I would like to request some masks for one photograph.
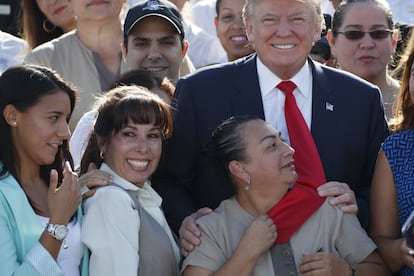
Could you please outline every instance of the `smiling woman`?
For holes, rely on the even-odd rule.
[[[97,189],[94,196],[84,202],[85,218],[82,230],[83,241],[91,251],[90,275],[137,275],[168,275],[178,275],[178,264],[180,260],[179,248],[161,210],[161,198],[152,188],[149,179],[157,168],[161,155],[163,140],[171,135],[172,129],[172,120],[169,107],[161,98],[144,88],[135,86],[120,86],[110,91],[99,100],[98,115],[89,143],[81,163],[81,174],[86,173],[88,167],[91,162],[97,165],[99,169],[114,176],[113,184]]]
[[[217,35],[221,43],[227,54],[228,61],[232,61],[250,54],[254,52],[252,45],[249,42],[246,35],[246,29],[242,17],[242,11],[245,0],[218,0],[216,3],[216,16],[214,21],[216,28]]]
[[[72,172],[72,160],[68,147],[68,141],[70,134],[68,123],[75,104],[75,90],[55,73],[46,68],[32,65],[23,65],[10,68],[0,77],[0,108],[3,112],[0,121],[0,275],[68,275],[73,276],[86,275],[88,262],[81,240],[80,230],[81,226],[80,193],[77,175]]]

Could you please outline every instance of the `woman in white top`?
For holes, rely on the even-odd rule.
[[[91,251],[90,266],[90,275],[108,276],[125,275],[178,275],[178,264],[180,260],[179,248],[167,223],[161,208],[161,198],[152,188],[149,179],[156,169],[161,155],[163,140],[171,135],[172,129],[172,120],[169,106],[161,98],[142,87],[132,86],[119,86],[101,97],[96,122],[87,148],[81,162],[81,174],[87,172],[90,163],[96,164],[100,170],[110,174],[114,177],[113,184],[97,189],[94,196],[85,201],[84,206],[85,215],[82,229],[83,241]],[[153,244],[147,244],[150,239]],[[142,240],[139,236],[146,236]]]

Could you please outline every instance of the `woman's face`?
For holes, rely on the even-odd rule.
[[[162,135],[159,127],[152,124],[137,124],[129,120],[129,122],[117,133],[113,135],[108,143],[104,145],[104,158],[109,167],[126,180],[140,187],[143,187],[145,181],[153,174],[157,167],[159,162],[162,150]]]
[[[397,33],[388,35],[384,38],[380,39],[373,39],[369,34],[365,34],[362,38],[354,40],[346,38],[344,34],[340,34],[334,39],[330,33],[330,40],[331,46],[341,69],[351,72],[367,80],[372,82],[383,76],[385,79],[388,62],[389,63],[394,52],[397,41]],[[387,17],[383,10],[377,7],[372,3],[355,3],[350,6],[345,14],[342,26],[340,26],[339,31],[359,31],[368,32],[376,30],[386,30],[390,29],[387,22]]]
[[[60,90],[53,94],[43,96],[36,104],[24,112],[15,111],[15,113],[11,113],[10,121],[13,143],[16,147],[17,153],[23,167],[45,165],[53,163],[59,147],[62,145],[64,140],[68,140],[70,136],[70,132],[68,124],[71,112],[70,107],[70,100],[68,95],[64,92]]]
[[[72,8],[68,0],[36,0],[38,6],[41,11],[47,18],[50,22],[57,26],[61,28],[66,32],[71,30],[76,27],[76,21],[74,17]]]
[[[241,131],[242,135],[247,143],[246,154],[246,161],[243,166],[250,177],[251,181],[250,189],[261,189],[266,192],[273,191],[282,195],[286,193],[291,184],[296,182],[297,176],[295,169],[293,156],[294,150],[280,139],[280,133],[268,124],[260,120],[247,122]]]
[[[219,10],[219,16],[215,19],[216,31],[221,43],[227,54],[229,61],[248,55],[254,51],[252,47],[247,40],[246,31],[242,18],[242,9],[244,4],[244,0],[222,0]]]
[[[77,18],[78,22],[89,21],[102,21],[110,19],[115,20],[119,19],[120,14],[125,0],[71,0],[71,4],[73,9],[74,14]]]

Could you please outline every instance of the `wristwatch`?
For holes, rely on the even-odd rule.
[[[64,225],[58,224],[54,224],[48,223],[46,229],[47,232],[56,239],[59,240],[64,240],[66,237],[68,233],[68,228]]]

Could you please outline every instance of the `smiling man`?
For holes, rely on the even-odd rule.
[[[330,200],[331,204],[342,203],[344,212],[356,212],[355,193],[359,209],[359,218],[366,228],[368,220],[368,197],[373,169],[380,144],[388,134],[379,89],[354,76],[319,64],[308,57],[313,44],[320,36],[323,17],[319,0],[247,0],[243,12],[248,39],[256,51],[254,55],[232,62],[201,70],[178,81],[174,95],[176,103],[174,121],[174,132],[164,151],[165,158],[159,169],[157,177],[153,177],[153,184],[163,197],[164,210],[171,226],[177,231],[185,217],[180,233],[184,250],[192,250],[199,241],[197,237],[200,233],[193,220],[205,212],[194,212],[201,207],[216,208],[221,201],[234,194],[232,183],[217,173],[205,150],[211,140],[212,131],[224,120],[232,116],[248,114],[264,119],[280,131],[285,141],[292,141],[292,134],[288,130],[285,113],[285,95],[279,87],[281,80],[294,82],[293,95],[301,116],[309,130],[317,152],[314,157],[320,159],[326,180],[318,189],[321,196],[337,196]],[[296,147],[295,162],[299,160],[296,156],[309,154],[309,148]],[[254,187],[255,180],[250,180]],[[297,128],[298,124],[290,127]]]
[[[127,14],[124,25],[124,41],[122,45],[122,50],[124,58],[130,70],[139,69],[150,71],[161,78],[166,77],[175,83],[178,79],[180,75],[180,67],[188,50],[188,43],[184,35],[183,21],[179,11],[172,3],[162,0],[148,0],[150,1],[141,2],[130,9]]]

